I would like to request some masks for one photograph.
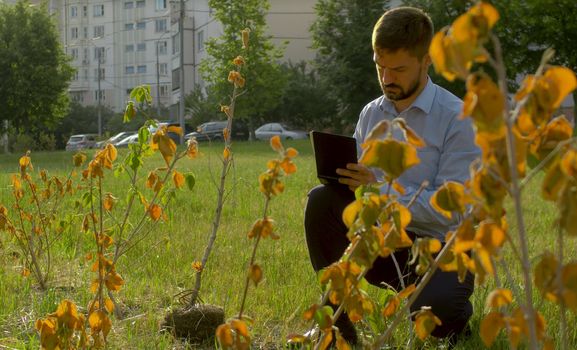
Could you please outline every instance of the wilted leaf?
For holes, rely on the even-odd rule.
[[[85,162],[87,158],[86,154],[79,152],[73,155],[73,163],[75,167],[79,167]]]
[[[173,173],[172,178],[176,188],[181,188],[183,185],[184,187],[185,179],[185,178],[183,174],[175,170]]]
[[[148,210],[149,214],[153,221],[157,221],[161,218],[162,214],[162,208],[158,205],[156,204],[152,204],[149,208]]]
[[[500,288],[492,291],[488,296],[486,302],[486,306],[489,308],[499,308],[508,305],[512,303],[513,297],[511,290],[507,289]]]
[[[429,310],[425,309],[420,311],[419,311],[415,318],[414,325],[417,336],[422,340],[426,339],[430,334],[437,326],[442,324],[441,320]]]
[[[490,347],[492,345],[500,331],[505,327],[505,323],[504,318],[502,314],[498,312],[491,312],[485,316],[481,322],[480,329],[480,336],[482,340],[486,347]]]
[[[226,324],[222,324],[217,328],[216,333],[216,337],[220,345],[223,349],[228,349],[232,347],[233,345],[233,338],[232,331],[230,325]]]
[[[255,286],[258,286],[259,282],[261,281],[263,276],[263,272],[261,268],[258,264],[254,264],[250,266],[249,271],[249,276],[250,280],[254,283]]]
[[[451,219],[453,211],[462,214],[466,209],[466,204],[470,202],[467,195],[466,196],[464,186],[460,183],[450,181],[443,184],[433,195],[430,200],[430,203],[433,208],[444,216]]]
[[[377,167],[383,170],[389,180],[398,178],[401,174],[411,167],[419,163],[420,161],[415,147],[407,143],[391,139],[387,139],[382,141],[376,140],[365,143],[365,148],[359,163],[363,164],[369,167]]]
[[[105,277],[105,284],[109,291],[118,291],[124,283],[124,281],[120,275],[113,270],[113,271],[108,272]]]
[[[271,137],[270,142],[271,147],[274,151],[281,152],[283,149],[283,147],[279,136],[278,135],[274,135],[276,136]]]
[[[406,141],[410,144],[415,147],[422,147],[426,146],[426,145],[423,139],[416,134],[406,123],[403,118],[397,118],[394,120],[397,124],[403,131]]]

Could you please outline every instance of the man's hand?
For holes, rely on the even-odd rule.
[[[347,169],[338,168],[336,171],[337,174],[343,176],[339,178],[339,183],[348,185],[349,189],[354,192],[358,186],[377,182],[376,181],[376,178],[373,172],[369,170],[366,166],[360,164],[354,163],[347,163]]]

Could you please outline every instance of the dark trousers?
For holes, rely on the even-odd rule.
[[[342,220],[342,213],[345,207],[354,200],[354,194],[346,186],[329,184],[315,187],[309,193],[305,213],[305,230],[309,254],[314,270],[318,271],[339,260],[350,241],[346,238],[347,229]],[[473,312],[472,305],[469,300],[474,288],[474,275],[468,274],[463,284],[459,282],[456,272],[444,272],[438,269],[432,278],[411,307],[411,312],[418,310],[423,306],[430,306],[434,314],[442,321],[442,325],[436,327],[432,334],[436,337],[445,337],[461,333],[466,325]],[[393,261],[390,257],[384,258],[378,257],[373,266],[366,275],[367,282],[381,287],[383,282],[400,289],[398,274]],[[410,249],[402,249],[393,253],[405,277],[404,280],[407,285],[416,281],[418,277],[414,272],[414,265],[408,265]]]

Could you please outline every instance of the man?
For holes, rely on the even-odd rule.
[[[369,103],[362,111],[354,134],[360,154],[360,146],[375,124],[384,119],[402,118],[425,141],[426,146],[418,149],[420,163],[406,171],[398,180],[405,190],[403,196],[390,189],[406,206],[424,181],[428,181],[428,185],[410,208],[412,220],[407,229],[412,237],[434,237],[444,242],[445,233],[456,228],[459,219],[448,220],[432,208],[429,201],[434,192],[447,181],[465,182],[469,175],[469,164],[481,154],[474,142],[475,135],[469,119],[461,120],[462,101],[448,91],[433,83],[427,73],[431,63],[428,50],[433,34],[433,26],[430,17],[418,8],[400,7],[385,12],[373,29],[372,45],[378,78],[384,95]],[[310,258],[314,269],[318,271],[338,260],[350,242],[346,237],[347,228],[342,221],[342,211],[354,198],[353,190],[360,185],[378,182],[380,175],[360,164],[347,164],[347,169],[337,169],[340,184],[321,185],[311,190],[305,211],[305,229]],[[469,298],[473,291],[474,277],[469,274],[464,283],[459,283],[457,273],[437,271],[410,310],[418,310],[423,306],[431,306],[433,313],[443,322],[431,334],[436,337],[454,337],[464,331],[473,312]],[[388,284],[400,288],[400,282],[392,259],[379,257],[365,278],[374,285]],[[358,340],[354,327],[347,316],[343,315],[335,324],[349,343],[356,344]],[[417,280],[413,265],[409,265],[409,249],[396,251],[395,257],[400,265],[409,275],[405,282],[412,282]],[[403,139],[402,132],[392,134],[395,138]],[[383,193],[389,190],[384,186]]]

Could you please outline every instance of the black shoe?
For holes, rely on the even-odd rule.
[[[448,349],[453,349],[456,345],[461,339],[469,338],[472,334],[471,326],[467,323],[466,325],[460,333],[451,333],[447,338]]]
[[[335,326],[339,329],[341,335],[351,346],[358,345],[359,341],[357,333],[355,327],[352,322],[347,315],[343,313],[339,317],[335,322]]]

